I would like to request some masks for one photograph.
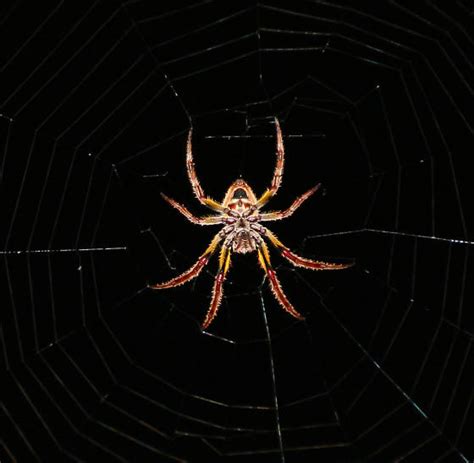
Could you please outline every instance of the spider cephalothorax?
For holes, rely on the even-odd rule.
[[[152,289],[163,289],[178,286],[198,276],[220,243],[219,269],[215,279],[211,303],[202,326],[203,330],[208,327],[216,315],[223,295],[223,283],[230,265],[231,252],[246,253],[257,251],[259,263],[267,275],[273,294],[284,309],[298,320],[304,318],[292,305],[288,300],[271,265],[266,239],[279,250],[282,256],[294,265],[314,270],[337,270],[349,267],[353,264],[341,264],[310,260],[297,255],[284,245],[279,240],[269,229],[263,226],[260,222],[279,220],[290,217],[302,203],[318,190],[320,183],[294,200],[288,209],[283,211],[261,212],[261,208],[275,195],[281,184],[284,164],[284,146],[279,121],[275,119],[277,142],[277,161],[270,187],[258,198],[248,184],[242,179],[235,180],[225,194],[224,200],[220,203],[205,195],[196,175],[192,153],[192,129],[188,132],[186,164],[189,179],[196,197],[201,204],[213,210],[217,214],[203,217],[196,217],[182,205],[162,193],[163,198],[193,223],[201,225],[224,225],[214,237],[210,244],[194,265],[181,274],[164,283],[152,285]]]

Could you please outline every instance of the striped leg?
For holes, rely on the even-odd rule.
[[[214,237],[210,244],[203,254],[202,254],[194,265],[184,272],[168,281],[150,286],[153,289],[165,289],[175,287],[183,284],[198,276],[209,260],[222,238],[219,232]]]
[[[282,256],[296,266],[305,268],[313,270],[340,270],[348,268],[354,265],[353,263],[344,264],[334,263],[329,263],[321,261],[316,261],[306,258],[299,256],[293,252],[288,248],[278,239],[274,233],[267,229],[265,229],[265,233],[271,242],[280,252]]]
[[[218,224],[222,223],[222,219],[218,216],[214,216],[198,217],[194,216],[187,208],[173,199],[169,197],[162,193],[161,195],[170,205],[176,209],[183,215],[191,222],[195,224],[202,225],[211,225]]]
[[[223,284],[230,265],[231,251],[226,245],[222,246],[219,258],[219,269],[215,279],[212,294],[212,298],[211,303],[205,318],[202,324],[202,330],[206,329],[211,323],[216,316],[223,297]]]
[[[302,321],[304,318],[293,306],[289,301],[286,296],[280,284],[276,274],[272,267],[270,260],[269,252],[266,243],[262,241],[259,248],[257,249],[258,253],[258,259],[261,266],[266,273],[273,293],[276,299],[280,304],[283,308],[286,311],[294,317]]]
[[[204,205],[212,209],[218,211],[222,211],[226,209],[223,206],[211,198],[207,197],[204,192],[201,186],[195,170],[195,166],[193,158],[192,149],[192,127],[188,133],[187,144],[186,163],[188,176],[194,193],[199,202]]]
[[[270,187],[263,194],[258,200],[256,204],[257,208],[261,208],[265,204],[275,195],[281,184],[282,180],[284,165],[284,149],[282,133],[278,119],[275,118],[276,133],[277,141],[277,160],[272,181]]]
[[[290,216],[311,196],[318,190],[321,184],[317,184],[317,185],[306,192],[294,200],[290,207],[283,211],[273,211],[265,213],[261,213],[259,221],[272,221],[284,219]]]

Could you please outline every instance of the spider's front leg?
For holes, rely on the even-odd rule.
[[[260,265],[265,272],[269,280],[270,286],[275,297],[282,307],[286,311],[294,317],[302,321],[304,318],[293,306],[289,301],[284,292],[277,277],[276,273],[272,267],[269,252],[266,244],[262,239],[262,241],[257,249],[258,254],[258,258]]]
[[[202,324],[202,330],[206,329],[211,323],[217,314],[223,295],[223,284],[230,265],[231,252],[230,248],[225,243],[221,249],[219,260],[219,269],[215,279],[212,294],[212,298],[211,303],[205,318]]]
[[[268,188],[258,200],[256,204],[255,204],[257,208],[261,208],[264,205],[275,195],[281,184],[282,180],[284,165],[284,149],[282,133],[278,119],[275,118],[276,133],[277,139],[277,160],[270,188]]]
[[[194,193],[199,202],[204,205],[216,211],[220,212],[224,212],[225,208],[219,203],[211,198],[206,196],[201,186],[198,178],[196,173],[192,150],[192,127],[189,131],[187,141],[186,164],[188,176]]]
[[[320,261],[316,261],[302,257],[294,253],[279,240],[273,232],[266,228],[262,227],[265,235],[277,249],[278,249],[282,256],[296,266],[314,270],[340,270],[348,268],[354,265],[353,263],[342,264],[336,263],[331,263]]]
[[[192,279],[198,276],[209,260],[222,238],[221,231],[217,234],[216,234],[208,247],[205,251],[199,258],[194,265],[184,272],[168,281],[148,286],[152,289],[165,289],[178,286],[183,284]]]

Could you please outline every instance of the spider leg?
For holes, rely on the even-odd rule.
[[[224,244],[221,249],[219,257],[219,270],[215,278],[212,294],[212,298],[211,303],[205,318],[202,324],[202,330],[206,329],[211,323],[217,314],[223,295],[223,284],[230,265],[231,249]]]
[[[277,141],[277,160],[270,188],[268,188],[258,200],[256,204],[257,209],[261,207],[265,204],[275,195],[281,184],[282,180],[284,165],[284,149],[282,133],[278,119],[275,118],[276,133]]]
[[[292,215],[303,203],[305,201],[317,191],[322,184],[318,184],[294,200],[294,201],[286,210],[282,211],[274,211],[260,214],[259,221],[271,221],[284,219]]]
[[[219,233],[214,236],[214,237],[207,249],[205,251],[194,264],[188,270],[166,282],[150,285],[150,288],[155,289],[165,289],[175,287],[181,285],[198,276],[209,260],[223,236]]]
[[[351,267],[353,263],[344,264],[334,263],[329,263],[321,261],[316,261],[306,258],[299,256],[293,252],[288,248],[277,238],[275,234],[265,227],[265,236],[267,236],[272,244],[278,249],[282,256],[296,266],[305,268],[313,270],[339,270]]]
[[[222,222],[221,217],[217,216],[195,217],[187,208],[173,199],[169,197],[162,193],[161,195],[170,205],[176,209],[183,215],[191,222],[195,224],[202,225],[208,225],[221,224]]]
[[[216,211],[224,212],[225,208],[221,204],[211,198],[206,196],[201,186],[195,170],[195,166],[193,158],[192,149],[192,127],[188,134],[187,142],[186,163],[188,176],[194,193],[199,202],[204,205]]]
[[[265,271],[269,281],[271,289],[276,299],[284,309],[286,311],[294,317],[300,320],[305,319],[299,312],[295,310],[293,306],[289,301],[282,288],[275,272],[271,264],[269,252],[266,243],[262,241],[257,249],[259,262],[261,267]]]

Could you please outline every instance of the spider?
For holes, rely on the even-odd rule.
[[[271,264],[269,250],[265,240],[269,241],[280,253],[283,257],[296,266],[314,270],[338,270],[350,267],[352,263],[347,264],[331,263],[311,260],[297,255],[281,242],[274,233],[260,223],[281,220],[291,216],[302,204],[318,190],[321,184],[316,185],[294,200],[286,210],[281,211],[261,212],[261,210],[276,193],[281,185],[284,166],[284,149],[282,133],[278,119],[275,119],[276,133],[276,152],[277,160],[270,187],[258,198],[250,186],[242,179],[237,179],[229,187],[221,204],[205,195],[196,174],[192,151],[192,127],[188,134],[186,160],[187,173],[195,196],[201,204],[213,210],[216,214],[197,218],[183,205],[162,193],[161,196],[191,222],[200,225],[224,225],[214,237],[207,248],[190,268],[179,275],[165,282],[151,285],[151,289],[164,289],[179,286],[197,277],[209,261],[209,260],[220,244],[219,265],[214,282],[210,306],[201,327],[204,331],[216,317],[223,295],[223,284],[230,266],[232,252],[245,254],[257,251],[259,264],[266,274],[273,294],[284,310],[297,319],[301,320],[305,318],[295,309],[286,296]]]

